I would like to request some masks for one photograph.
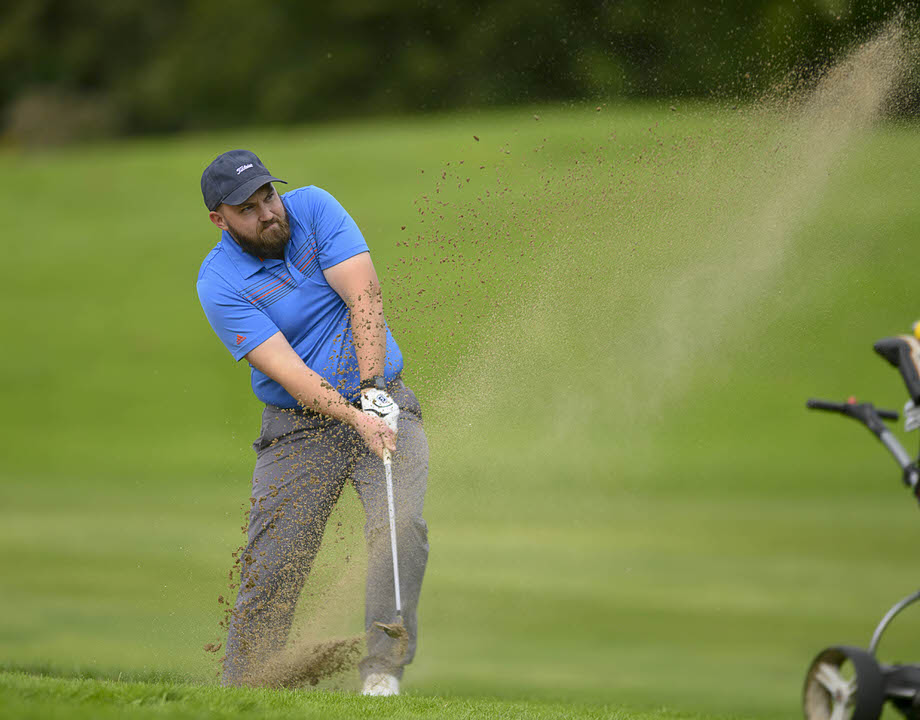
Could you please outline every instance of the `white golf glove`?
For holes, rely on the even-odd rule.
[[[394,432],[398,431],[397,424],[399,413],[399,408],[387,391],[372,388],[370,389],[365,389],[361,391],[361,407],[363,412],[369,415],[381,418]]]

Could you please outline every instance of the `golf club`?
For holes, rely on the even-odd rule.
[[[408,633],[403,623],[398,565],[398,557],[395,518],[391,455],[389,450],[384,450],[383,459],[386,478],[388,509],[389,522],[393,567],[393,572],[395,593],[396,621],[389,624],[376,621],[372,624],[383,631],[391,638],[404,640],[408,640]]]

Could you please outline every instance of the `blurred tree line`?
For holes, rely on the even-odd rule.
[[[751,97],[806,60],[815,63],[872,31],[901,4],[909,15],[916,3],[852,0],[488,0],[465,2],[441,0],[340,0],[336,2],[209,0],[15,0],[3,10],[0,28],[0,73],[3,131],[8,140],[50,142],[86,136],[205,129],[250,124],[277,124],[359,116],[567,100],[597,100],[615,97]]]

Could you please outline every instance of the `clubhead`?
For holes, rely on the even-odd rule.
[[[408,633],[401,620],[390,624],[374,621],[373,626],[381,630],[390,637],[396,639],[407,638]]]

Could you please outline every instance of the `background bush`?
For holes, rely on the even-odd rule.
[[[529,103],[625,97],[747,97],[760,93],[796,66],[830,58],[835,51],[866,35],[904,3],[866,0],[680,0],[562,1],[488,0],[472,4],[414,0],[349,0],[333,3],[305,3],[294,0],[257,4],[240,0],[165,0],[155,3],[138,0],[26,0],[5,11],[0,34],[0,100],[7,140],[26,142],[63,141],[77,137],[315,121],[323,119]]]

